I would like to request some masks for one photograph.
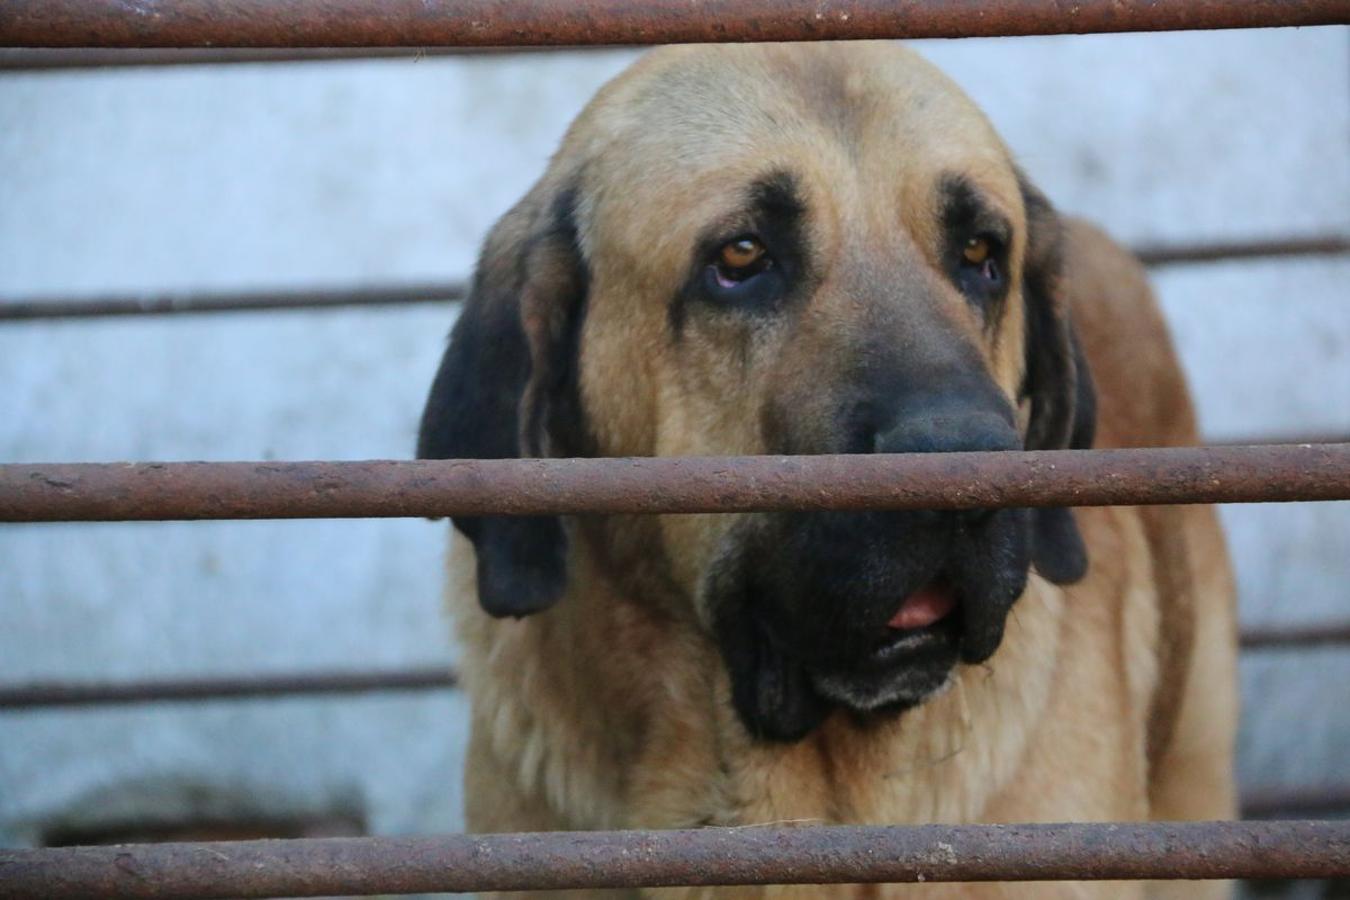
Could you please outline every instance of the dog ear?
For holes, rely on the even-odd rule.
[[[1028,224],[1027,248],[1023,269],[1023,292],[1026,314],[1026,361],[1022,397],[1030,402],[1030,415],[1025,440],[1026,449],[1089,449],[1093,443],[1096,420],[1096,398],[1091,374],[1071,321],[1069,307],[1061,289],[1063,230],[1059,217],[1045,196],[1022,176],[1021,183]],[[1034,511],[1033,562],[1040,575],[1057,584],[1069,584],[1082,579],[1088,565],[1086,548],[1070,508],[1043,508]]]
[[[576,380],[576,354],[588,282],[575,227],[575,190],[551,190],[543,183],[497,223],[485,243],[468,298],[453,329],[422,415],[417,448],[418,458],[510,458],[553,455],[585,455],[579,435],[584,433]],[[562,596],[566,582],[567,536],[559,517],[454,516],[454,526],[474,544],[477,560],[477,585],[480,604],[490,615],[520,617],[549,608]]]

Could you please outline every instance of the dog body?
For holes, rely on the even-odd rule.
[[[465,817],[474,832],[795,823],[939,823],[1229,818],[1235,812],[1230,762],[1236,715],[1233,591],[1222,536],[1208,507],[956,512],[457,519],[449,586],[472,708]],[[418,455],[433,457],[724,455],[1183,445],[1196,442],[1194,419],[1166,331],[1137,262],[1085,223],[1064,224],[1018,171],[987,121],[954,85],[907,50],[884,44],[676,47],[654,52],[602,90],[573,125],[542,181],[493,231],[425,412]],[[1031,897],[1144,896],[1144,885],[1010,884],[670,890],[670,895]]]

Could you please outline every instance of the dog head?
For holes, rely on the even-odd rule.
[[[675,47],[654,52],[602,90],[572,126],[542,181],[493,229],[426,406],[419,443],[421,457],[620,456],[943,452],[1086,447],[1093,441],[1093,389],[1059,292],[1060,225],[1047,200],[1021,176],[987,120],[952,83],[909,51],[889,44]],[[1088,560],[1069,510],[787,513],[613,520],[489,517],[455,519],[476,549],[480,603],[491,615],[526,615],[555,604],[567,587],[569,541],[586,540],[619,572],[658,573],[722,652],[741,721],[758,737],[789,740],[806,734],[834,707],[865,715],[911,707],[942,689],[957,664],[981,662],[994,653],[1033,564],[1042,576],[1062,584],[1081,578]]]

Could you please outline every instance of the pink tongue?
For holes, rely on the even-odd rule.
[[[950,590],[944,587],[930,585],[915,592],[908,597],[887,624],[891,629],[904,630],[922,628],[937,622],[951,612],[955,605],[955,598]]]

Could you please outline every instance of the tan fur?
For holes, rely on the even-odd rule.
[[[1093,562],[1085,580],[1063,589],[1035,576],[1011,613],[1004,642],[987,666],[961,666],[949,691],[883,724],[863,730],[839,713],[794,745],[751,741],[730,707],[728,679],[697,603],[699,577],[735,516],[619,517],[573,523],[567,595],[553,609],[520,621],[491,619],[477,608],[472,545],[453,540],[450,591],[473,714],[466,784],[468,826],[475,831],[739,826],[780,823],[926,823],[1229,818],[1234,812],[1230,757],[1236,716],[1232,583],[1216,518],[1207,508],[1103,508],[1076,513]],[[980,342],[990,373],[1012,400],[1022,374],[1023,306],[1015,289],[999,326],[986,335],[966,304],[936,273],[940,239],[932,183],[942,172],[959,171],[995,199],[1014,226],[1012,284],[1019,284],[1026,218],[1010,155],[985,119],[951,82],[907,51],[887,44],[670,48],[652,53],[604,89],[573,125],[543,181],[513,215],[522,223],[568,180],[579,179],[583,250],[593,262],[581,354],[581,393],[599,449],[605,455],[749,454],[763,451],[755,409],[774,409],[826,427],[802,378],[831,380],[834,342],[851,329],[891,326],[886,309],[859,308],[858,296],[907,278],[941,299],[943,320]],[[699,229],[733,215],[734,190],[775,165],[791,166],[819,214],[811,238],[825,271],[809,306],[795,322],[753,334],[692,324],[678,345],[667,339],[667,305]],[[1064,286],[1101,398],[1097,446],[1193,444],[1194,420],[1170,342],[1139,265],[1098,231],[1077,222],[1068,229]],[[1144,887],[1124,884],[984,885],[706,889],[651,892],[662,897],[846,897],[1002,898],[1142,897]],[[507,221],[492,240],[507,245],[524,226]],[[1184,896],[1218,895],[1223,887],[1188,884]],[[887,260],[912,260],[899,274]]]

